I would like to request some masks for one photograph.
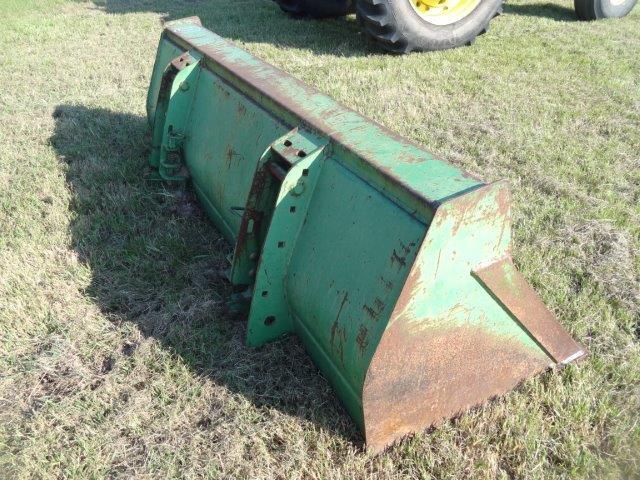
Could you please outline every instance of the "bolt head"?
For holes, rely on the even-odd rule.
[[[305,185],[303,181],[299,181],[293,188],[291,192],[294,196],[298,196],[305,192]]]

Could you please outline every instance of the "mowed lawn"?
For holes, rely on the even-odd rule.
[[[392,56],[381,52],[361,34],[354,17],[332,21],[296,21],[285,16],[269,0],[105,0],[89,3],[59,0],[2,0],[0,12],[0,478],[471,478],[640,478],[640,6],[626,19],[583,24],[575,20],[571,3],[557,0],[512,1],[473,46],[439,53]],[[188,188],[155,182],[147,165],[150,144],[143,104],[163,20],[196,14],[209,28],[366,115],[427,147],[432,153],[489,181],[508,178],[514,191],[515,262],[570,333],[591,351],[585,362],[526,381],[513,392],[373,457],[362,449],[362,439],[333,392],[294,337],[254,350],[243,346],[245,319],[224,313],[230,290],[220,276],[231,248],[204,217]]]

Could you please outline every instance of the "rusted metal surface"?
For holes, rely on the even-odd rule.
[[[545,349],[538,347],[549,339],[553,343],[570,346],[564,359],[574,360],[582,350],[566,333],[520,275],[509,271],[508,278],[516,283],[509,296],[503,292],[507,288],[500,284],[500,271],[495,266],[509,265],[511,212],[508,186],[502,182],[484,187],[444,203],[437,211],[396,303],[389,322],[369,366],[363,390],[364,425],[367,443],[374,451],[380,451],[408,433],[422,430],[511,389],[523,380],[559,362]],[[476,271],[493,273],[489,288],[478,280]],[[538,321],[547,328],[522,329],[525,324]],[[517,321],[507,306],[512,303],[515,314],[523,317],[525,322]],[[494,299],[496,288],[505,302],[491,303]],[[535,303],[535,311],[528,312],[526,307]],[[489,271],[478,268],[488,263]]]
[[[511,263],[511,200],[506,182],[487,185],[402,138],[243,51],[189,20],[168,26],[161,40],[149,92],[148,111],[154,130],[152,164],[159,165],[156,153],[179,152],[206,213],[235,247],[229,279],[244,298],[252,295],[247,328],[247,344],[257,346],[290,332],[297,334],[364,434],[371,449],[378,451],[410,432],[416,432],[514,387],[522,380],[550,366],[575,360],[584,351],[567,335]]]
[[[328,136],[335,148],[343,150],[345,159],[354,160],[354,167],[363,170],[368,177],[383,189],[386,184],[403,186],[400,200],[408,200],[408,206],[429,219],[431,211],[423,209],[425,205],[434,207],[448,194],[444,191],[442,197],[423,187],[418,179],[423,179],[430,169],[433,180],[437,181],[441,163],[413,142],[335,102],[308,85],[293,78],[285,72],[254,57],[247,61],[247,57],[235,55],[229,44],[221,42],[208,42],[203,36],[202,43],[195,42],[189,31],[186,35],[183,25],[171,25],[166,28],[174,41],[205,56],[205,60],[217,74],[238,86],[241,91],[252,99],[267,99],[271,108],[278,110],[285,121],[292,126],[301,126]],[[466,172],[458,171],[455,178],[450,178],[458,188],[474,188],[481,185],[480,179]],[[383,156],[370,141],[379,138],[393,141]],[[242,79],[241,84],[237,83],[237,79]]]
[[[555,317],[543,303],[538,295],[514,266],[510,258],[504,258],[489,265],[474,271],[473,273],[487,290],[530,334],[558,364],[565,364],[578,359],[586,354],[585,349],[572,339],[566,331],[557,321]]]
[[[176,71],[180,71],[192,64],[195,60],[189,53],[185,53],[180,55],[171,61],[171,65]],[[172,77],[171,80],[168,79],[164,81],[172,81],[173,79]]]
[[[436,424],[440,421],[457,415],[470,407],[484,402],[511,389],[524,379],[549,367],[547,357],[524,347],[517,342],[498,337],[479,328],[461,326],[444,330],[422,330],[412,331],[408,324],[399,322],[389,328],[378,347],[378,351],[369,370],[363,393],[363,407],[365,414],[365,433],[367,444],[373,451],[379,451],[409,433],[418,432]]]

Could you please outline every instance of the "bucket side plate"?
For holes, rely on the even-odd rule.
[[[523,311],[513,307],[528,299],[497,292],[512,308],[513,312],[505,308],[505,303],[496,300],[496,293],[490,290],[500,282],[494,282],[489,286],[480,282],[474,272],[482,266],[504,263],[510,256],[510,195],[506,183],[499,182],[444,203],[437,211],[367,373],[363,394],[366,443],[374,450],[379,450],[407,434],[419,431],[511,389],[523,380],[555,364],[555,359],[542,346],[539,337],[544,329],[527,328],[513,316]],[[554,334],[571,339],[544,306],[543,321],[554,325]],[[574,342],[572,355],[583,350]],[[530,317],[528,321],[538,325],[539,317]]]

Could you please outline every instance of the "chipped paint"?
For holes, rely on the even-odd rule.
[[[363,393],[363,405],[365,420],[365,434],[368,447],[377,452],[407,434],[418,432],[443,420],[454,416],[473,406],[513,388],[522,380],[547,368],[548,360],[544,354],[523,347],[520,343],[495,335],[480,328],[462,326],[448,329],[424,331],[419,336],[406,328],[407,324],[394,324],[385,334],[378,348],[378,352],[369,372]]]
[[[570,362],[584,354],[584,349],[570,338],[511,263],[511,203],[508,185],[503,181],[488,185],[452,165],[434,158],[420,147],[347,108],[203,28],[196,18],[169,23],[161,39],[148,94],[147,109],[153,132],[151,165],[158,167],[169,135],[179,133],[181,157],[207,214],[234,246],[230,281],[252,298],[247,327],[247,343],[255,347],[289,332],[297,334],[362,431],[370,448],[378,451],[407,434],[421,430],[516,386],[520,381],[552,365]]]

